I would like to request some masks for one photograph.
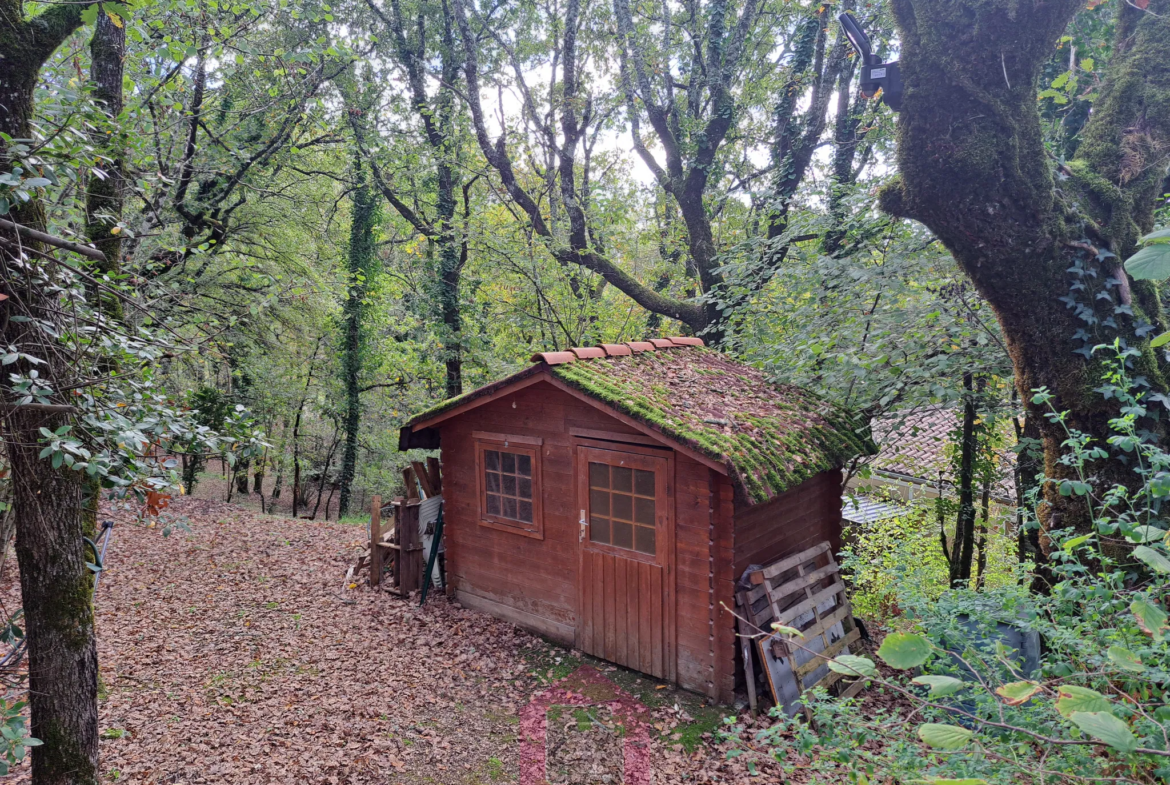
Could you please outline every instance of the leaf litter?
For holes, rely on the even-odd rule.
[[[439,594],[425,606],[367,587],[363,577],[352,590],[341,580],[365,544],[365,530],[357,525],[267,516],[227,503],[182,497],[170,507],[190,528],[167,536],[134,523],[130,514],[103,504],[103,519],[114,518],[117,532],[96,602],[100,670],[99,707],[101,771],[105,782],[192,785],[211,783],[364,785],[368,783],[489,783],[518,781],[519,711],[550,684],[541,666],[571,654],[505,622],[462,607]],[[670,687],[665,693],[649,689],[650,707],[653,783],[732,783],[769,781],[782,773],[777,763],[758,757],[747,758],[726,759],[731,743],[707,731],[690,747],[679,741],[693,719],[679,703],[702,707],[701,699]],[[19,583],[13,559],[0,588],[6,607],[19,607]],[[747,745],[771,720],[741,718],[741,741]],[[11,783],[29,782],[28,761],[11,774]],[[562,761],[581,754],[558,749],[553,756]],[[792,750],[787,763],[801,769],[802,757]],[[598,668],[613,672],[614,667],[591,660]]]

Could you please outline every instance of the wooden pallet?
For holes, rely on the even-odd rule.
[[[750,641],[754,640],[757,657],[766,676],[775,703],[791,715],[797,712],[800,696],[807,690],[819,685],[840,697],[851,697],[861,690],[864,680],[843,680],[843,676],[828,669],[827,660],[850,651],[861,635],[854,621],[838,566],[832,556],[830,543],[824,542],[810,549],[767,565],[749,575],[751,589],[737,591],[738,622],[750,703],[754,712],[757,708],[755,669]],[[790,643],[788,637],[773,633],[773,623],[798,628],[805,636]]]

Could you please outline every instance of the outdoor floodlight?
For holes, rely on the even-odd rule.
[[[875,97],[880,87],[883,102],[897,113],[901,107],[903,89],[898,62],[881,63],[879,58],[873,54],[870,40],[851,13],[845,12],[838,16],[845,35],[857,53],[861,70],[861,92],[867,98]]]

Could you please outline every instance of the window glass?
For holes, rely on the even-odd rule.
[[[590,541],[653,555],[656,553],[656,488],[654,472],[589,462]]]
[[[532,458],[528,455],[495,450],[484,450],[484,468],[485,510],[487,514],[527,524],[533,523],[533,505]]]

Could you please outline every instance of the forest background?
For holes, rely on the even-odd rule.
[[[398,426],[413,412],[521,368],[534,351],[691,333],[783,381],[803,385],[869,419],[912,425],[916,410],[943,405],[955,411],[951,502],[918,519],[932,549],[940,527],[948,573],[940,588],[966,583],[994,551],[1001,576],[1049,560],[1041,529],[1108,534],[1085,495],[1115,503],[1107,488],[1139,489],[1154,501],[1133,519],[1149,527],[1167,490],[1156,472],[1127,480],[1128,459],[1083,450],[1081,464],[1060,460],[1066,428],[1030,391],[1049,384],[1087,441],[1110,439],[1118,412],[1148,419],[1116,452],[1161,442],[1165,394],[1162,298],[1154,279],[1170,276],[1160,232],[1145,251],[1157,273],[1129,279],[1115,268],[1164,217],[1164,111],[1129,124],[1134,62],[1150,65],[1148,106],[1158,109],[1165,49],[1162,0],[1040,4],[1018,25],[1016,3],[956,4],[973,22],[964,62],[922,41],[963,25],[940,11],[907,40],[913,3],[877,4],[755,0],[470,3],[465,0],[289,0],[38,3],[0,0],[0,154],[0,248],[6,261],[3,365],[9,369],[6,437],[16,510],[0,527],[4,545],[16,534],[22,571],[40,570],[23,592],[30,633],[60,667],[54,692],[83,694],[96,677],[88,576],[69,510],[95,510],[98,495],[193,490],[221,470],[219,493],[306,516],[360,514],[371,494],[393,495],[410,455],[397,452]],[[861,93],[858,58],[835,20],[841,11],[856,14],[882,60],[905,55],[920,105],[906,108],[899,137],[891,108]],[[1010,546],[984,550],[989,518],[976,536],[976,497],[1007,479],[1020,506],[993,527]],[[962,103],[992,106],[1000,126],[973,140],[930,124],[949,115],[996,125]],[[971,76],[1000,35],[1014,46],[998,54],[1003,77]],[[1043,521],[1031,516],[1043,443],[1049,476]],[[1093,345],[1117,333],[1122,370],[1094,357]],[[55,615],[62,602],[86,634],[72,635]],[[939,156],[930,146],[954,133],[953,154]],[[68,768],[71,740],[50,767]],[[1042,566],[1036,586],[1049,587],[1054,575]],[[923,75],[941,67],[955,84]],[[87,666],[67,675],[73,653]]]

